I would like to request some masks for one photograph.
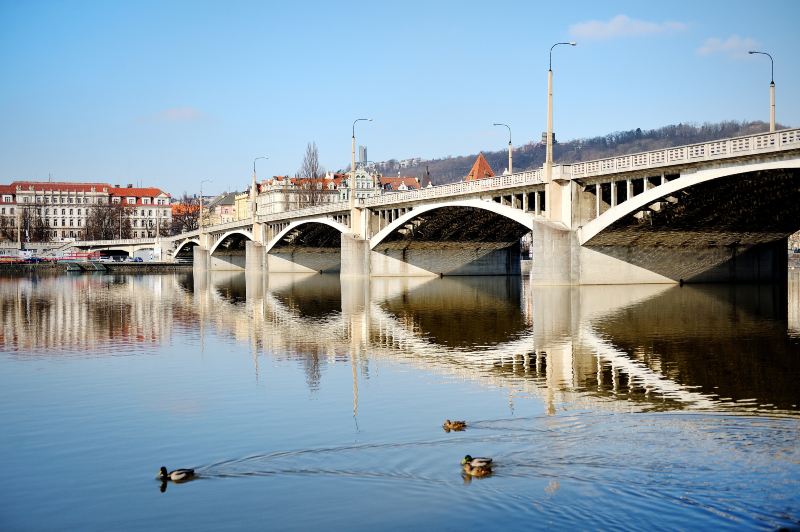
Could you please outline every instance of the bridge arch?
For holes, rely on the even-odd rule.
[[[370,249],[374,249],[396,231],[420,216],[428,212],[446,208],[455,208],[462,207],[479,209],[493,213],[518,223],[531,231],[535,222],[534,215],[512,207],[495,202],[476,199],[474,199],[419,205],[398,218],[374,235],[370,240]]]
[[[591,243],[592,239],[599,235],[621,220],[646,208],[650,205],[682,191],[688,190],[699,185],[724,178],[742,174],[775,170],[793,170],[800,169],[800,159],[794,159],[731,165],[700,170],[696,172],[682,173],[680,177],[637,195],[608,210],[579,229],[577,233],[580,245]]]
[[[255,239],[252,232],[241,229],[225,232],[220,238],[219,237],[209,251],[209,255],[213,255],[218,248],[229,239],[237,236],[243,239],[254,241]]]
[[[321,224],[332,228],[343,234],[349,233],[350,229],[346,226],[331,219],[326,217],[316,218],[296,221],[292,222],[285,228],[273,237],[266,246],[266,252],[268,253],[274,248],[288,235],[300,228],[307,225],[314,224]]]
[[[195,238],[189,238],[182,241],[175,249],[172,254],[172,257],[175,258],[183,251],[185,247],[190,246],[195,246],[200,245],[199,239]]]

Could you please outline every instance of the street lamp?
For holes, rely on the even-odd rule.
[[[753,50],[747,52],[752,55],[753,54],[765,55],[770,58],[771,64],[771,72],[770,95],[770,132],[775,132],[775,94],[774,71],[774,62],[772,57],[769,53],[760,51],[751,51]]]
[[[553,134],[552,83],[553,74],[552,71],[552,52],[555,47],[561,45],[565,45],[576,46],[577,42],[560,42],[551,46],[549,55],[548,86],[548,100],[547,123],[546,156],[545,167],[545,171],[547,182],[551,179],[552,175],[553,153],[552,154],[553,144]]]
[[[511,128],[507,124],[501,123],[494,123],[493,126],[505,126],[508,130],[509,134],[508,149],[508,173],[511,174],[513,173],[512,164],[512,151],[511,132]]]
[[[356,143],[355,130],[355,124],[360,121],[367,121],[371,122],[373,120],[370,118],[359,118],[354,121],[352,127],[352,146],[351,153],[352,157],[351,160],[352,166],[351,164],[352,176],[350,186],[350,208],[352,209],[355,204],[355,182],[356,178],[355,155],[355,147]]]
[[[199,223],[199,228],[202,233],[203,221],[203,183],[212,182],[211,178],[200,181],[200,200]]]
[[[256,161],[260,159],[268,159],[268,156],[261,156],[255,158],[253,162],[253,174],[250,195],[251,218],[255,219],[256,213],[256,202],[257,190],[256,167]]]

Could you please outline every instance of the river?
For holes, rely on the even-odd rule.
[[[368,282],[326,275],[245,277],[241,274],[118,276],[81,274],[0,278],[0,465],[5,477],[0,504],[0,530],[194,530],[529,529],[768,529],[800,527],[800,271],[791,271],[788,286],[632,286],[534,287],[516,278],[374,279]],[[459,463],[465,454],[494,457],[492,476],[475,479],[464,474]],[[198,478],[186,483],[161,483],[154,477],[161,466],[195,468]],[[443,431],[445,418],[467,420],[466,431]]]

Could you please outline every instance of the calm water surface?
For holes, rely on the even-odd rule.
[[[463,278],[350,281],[326,275],[249,277],[239,274],[144,276],[81,276],[0,278],[0,467],[4,473],[0,499],[0,530],[308,529],[442,528],[770,529],[800,527],[800,275],[793,271],[787,288],[659,286],[533,288],[516,278]],[[494,456],[497,466],[490,478],[464,479],[458,461],[466,454]],[[154,477],[160,465],[197,468],[200,479],[163,488]],[[467,431],[445,433],[440,426],[445,418],[468,420]]]

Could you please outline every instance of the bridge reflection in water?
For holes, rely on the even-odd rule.
[[[536,287],[510,277],[361,279],[350,280],[329,275],[275,275],[245,279],[245,273],[213,272],[201,276],[99,277],[90,276],[3,280],[0,284],[0,348],[25,357],[37,352],[79,355],[102,344],[109,353],[168,342],[175,329],[199,330],[201,338],[211,331],[249,346],[257,379],[263,358],[298,360],[312,391],[324,385],[324,368],[332,363],[352,365],[354,412],[357,416],[359,380],[369,378],[371,360],[384,359],[465,380],[508,389],[510,405],[519,394],[540,397],[550,414],[565,407],[623,410],[711,409],[800,413],[800,395],[795,382],[800,370],[800,275],[794,271],[786,285],[673,287],[668,285]]]

